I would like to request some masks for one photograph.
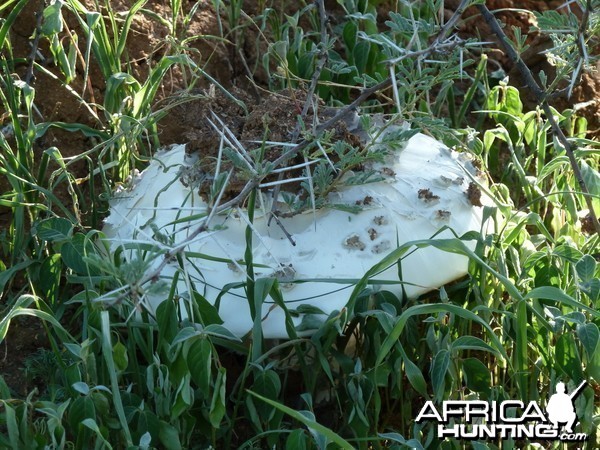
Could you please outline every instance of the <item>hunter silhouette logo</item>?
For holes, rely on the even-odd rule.
[[[550,397],[546,410],[549,419],[555,429],[559,429],[559,423],[566,423],[565,429],[567,433],[573,433],[573,427],[577,419],[573,401],[587,384],[584,380],[570,395],[566,393],[566,388],[563,382],[556,383],[556,393]]]
[[[484,439],[526,439],[557,440],[567,442],[585,441],[589,438],[586,433],[574,431],[577,421],[574,401],[587,385],[587,381],[583,381],[572,392],[568,393],[564,382],[557,383],[554,390],[547,403],[545,410],[535,400],[528,403],[517,400],[492,401],[474,400],[463,401],[451,400],[445,401],[438,407],[431,401],[427,401],[415,419],[416,423],[432,421],[437,423],[437,437],[442,438],[449,437],[467,440]]]

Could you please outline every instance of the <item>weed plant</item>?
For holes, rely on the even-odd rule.
[[[266,70],[271,90],[294,87],[313,89],[327,104],[339,106],[354,101],[359,93],[389,79],[392,88],[378,92],[363,105],[366,110],[388,114],[463,151],[473,153],[491,179],[486,190],[496,205],[485,209],[492,228],[453,239],[403,243],[370,269],[348,295],[347,308],[325,317],[312,337],[301,337],[289,326],[289,341],[267,342],[260,338],[260,317],[255,317],[254,338],[241,340],[223,326],[217,309],[192,289],[188,298],[195,320],[182,319],[175,287],[182,270],[170,286],[140,283],[149,265],[144,260],[127,262],[118,251],[111,255],[100,228],[112,189],[148,160],[161,144],[156,125],[167,111],[156,108],[158,90],[173,67],[184,73],[191,89],[199,79],[215,83],[188,44],[195,38],[185,32],[201,5],[170,1],[170,17],[158,17],[137,0],[126,13],[117,13],[109,2],[50,1],[45,7],[35,38],[45,42],[60,75],[34,61],[22,61],[14,54],[10,32],[29,0],[10,0],[0,6],[0,105],[3,121],[0,136],[0,176],[7,187],[0,195],[0,206],[10,210],[10,221],[0,235],[0,289],[2,293],[0,341],[24,315],[43,322],[50,347],[29,357],[24,373],[44,385],[22,397],[14,393],[0,375],[0,444],[1,448],[105,449],[284,448],[288,449],[379,448],[466,449],[465,441],[437,438],[435,426],[414,421],[425,401],[514,399],[545,402],[560,379],[573,386],[586,379],[589,385],[575,401],[581,427],[590,437],[580,448],[597,448],[599,424],[600,342],[600,279],[598,237],[591,223],[586,195],[600,212],[599,143],[587,138],[587,122],[573,110],[551,111],[571,143],[589,195],[582,192],[565,151],[543,109],[525,110],[516,87],[489,75],[489,42],[459,40],[440,21],[444,1],[400,1],[385,18],[377,17],[378,1],[342,0],[336,22],[322,21],[317,3],[304,4],[288,15],[273,2],[258,2],[258,13],[251,18],[240,1],[212,1],[221,34],[205,38],[226,44],[239,57],[247,28],[256,30],[269,51],[249,71]],[[470,276],[416,300],[403,299],[368,283],[369,277],[426,245],[469,257]],[[538,17],[540,29],[554,39],[551,53],[559,68],[556,82],[541,77],[547,94],[577,85],[580,74],[593,64],[599,18],[597,1],[579,2],[589,15],[545,13]],[[95,125],[38,121],[36,105],[45,95],[17,67],[24,62],[34,71],[60,78],[66,94],[76,96],[97,121]],[[144,80],[136,78],[125,50],[136,14],[168,25],[167,52],[151,66]],[[90,137],[94,144],[73,158],[64,158],[59,147],[48,147],[35,159],[34,146],[52,126]],[[275,278],[255,278],[250,251],[244,265],[252,276],[245,287],[250,305],[259,305],[269,295],[283,307],[284,294]],[[91,102],[89,94],[70,87],[80,77],[85,87],[95,64],[106,87],[102,104]],[[144,289],[164,289],[165,300],[153,315],[136,302]],[[479,449],[539,448],[532,442],[474,442],[467,445]],[[72,165],[81,160],[90,168],[85,190],[73,174]],[[251,221],[257,192],[252,190],[245,205]],[[101,301],[110,292],[120,294],[118,302]],[[514,47],[524,51],[525,42],[517,32]],[[68,202],[54,194],[59,188],[68,191]],[[67,18],[77,21],[76,33],[66,27]],[[306,139],[328,141],[306,130]],[[313,183],[314,195],[329,188]],[[557,443],[545,443],[545,448],[563,448]],[[249,227],[247,243],[251,249],[252,233]],[[474,251],[464,241],[477,242]],[[307,320],[320,312],[309,310]]]

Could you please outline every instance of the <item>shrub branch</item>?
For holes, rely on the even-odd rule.
[[[600,234],[600,223],[594,210],[591,196],[587,186],[584,180],[574,152],[572,144],[565,135],[554,117],[548,101],[549,94],[540,88],[529,69],[512,45],[511,42],[502,29],[500,24],[496,18],[486,5],[477,5],[480,12],[494,33],[499,39],[502,45],[509,57],[516,65],[526,85],[533,93],[538,103],[542,108],[559,142],[564,148],[575,176],[586,201],[594,228],[597,234]]]

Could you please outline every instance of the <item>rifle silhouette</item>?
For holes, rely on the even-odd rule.
[[[576,397],[578,396],[582,389],[586,386],[588,382],[585,380],[581,382],[581,383],[574,391],[569,394],[569,398],[572,400]]]

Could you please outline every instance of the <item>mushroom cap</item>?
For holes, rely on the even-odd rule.
[[[267,216],[257,209],[254,217],[253,256],[256,278],[271,277],[278,278],[286,305],[291,311],[301,305],[311,305],[324,311],[323,320],[332,312],[346,307],[354,283],[400,244],[415,240],[455,237],[451,230],[458,235],[482,229],[482,207],[472,205],[466,193],[478,172],[465,155],[451,150],[431,137],[416,133],[402,150],[391,153],[384,162],[375,164],[372,168],[386,174],[383,181],[344,187],[329,195],[331,205],[361,205],[359,213],[328,207],[280,219],[284,229],[294,237],[295,246],[275,222],[267,226]],[[125,244],[130,244],[124,254],[127,259],[139,258],[142,253],[134,248],[137,243],[152,243],[162,247],[182,243],[201,222],[197,215],[208,212],[207,205],[193,188],[185,186],[180,179],[181,168],[191,165],[183,144],[158,153],[145,171],[134,177],[131,188],[116,194],[111,204],[111,213],[105,223],[105,233],[113,250]],[[208,231],[202,233],[186,246],[186,251],[197,254],[186,258],[185,276],[179,278],[177,289],[182,296],[191,289],[188,279],[208,301],[215,303],[225,286],[237,283],[239,287],[232,287],[220,297],[219,314],[225,327],[238,336],[242,336],[252,329],[253,323],[243,285],[246,278],[246,268],[243,263],[246,246],[245,232],[248,225],[246,211],[239,209],[212,218]],[[402,258],[402,281],[395,265],[376,275],[373,279],[392,282],[385,287],[399,296],[403,289],[411,299],[467,274],[468,257],[424,246]],[[267,338],[287,338],[284,310],[274,305],[273,298],[267,297],[262,305],[263,335]],[[176,261],[168,264],[160,275],[167,282],[181,269]],[[151,294],[145,300],[145,306],[155,309],[166,296]],[[162,258],[154,258],[148,270],[158,265]],[[449,228],[437,234],[444,225]],[[301,316],[294,321],[299,325]]]

